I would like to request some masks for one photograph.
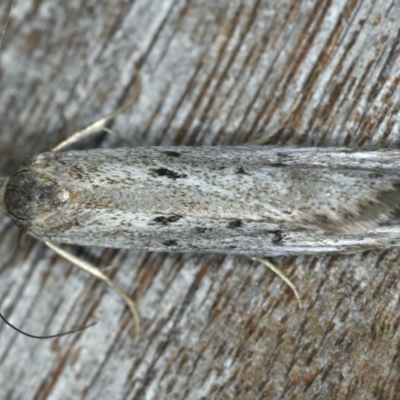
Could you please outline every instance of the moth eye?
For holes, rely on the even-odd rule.
[[[19,171],[12,176],[7,184],[4,196],[4,202],[8,213],[17,220],[31,220],[45,216],[46,213],[53,212],[59,208],[69,197],[63,194],[64,190],[60,187],[56,178],[49,174],[44,174],[34,170],[28,169]]]

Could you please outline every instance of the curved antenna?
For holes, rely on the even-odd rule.
[[[83,327],[74,329],[66,332],[58,333],[60,334],[48,335],[40,336],[27,333],[18,328],[12,324],[0,313],[0,319],[3,320],[6,324],[19,333],[20,333],[28,337],[36,339],[51,339],[60,337],[75,333],[86,329],[96,324],[98,322],[93,322]]]

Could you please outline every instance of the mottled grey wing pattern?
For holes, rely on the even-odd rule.
[[[400,193],[400,181],[395,171],[399,166],[399,153],[395,151],[354,151],[347,149],[290,148],[237,146],[233,147],[174,147],[126,148],[85,151],[51,152],[41,154],[35,157],[9,180],[5,194],[6,209],[20,226],[39,239],[68,243],[119,248],[136,248],[154,251],[204,252],[264,255],[350,251],[396,246],[400,235],[400,228],[393,220],[398,212]]]

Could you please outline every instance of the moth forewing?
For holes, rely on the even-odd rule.
[[[400,233],[396,220],[400,202],[400,180],[395,172],[400,158],[397,151],[351,151],[347,149],[287,148],[260,146],[214,147],[145,147],[43,153],[33,158],[10,178],[4,191],[5,211],[25,230],[40,240],[94,246],[143,249],[151,251],[206,252],[260,256],[358,251],[373,248],[384,248],[396,246]]]

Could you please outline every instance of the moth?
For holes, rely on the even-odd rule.
[[[139,83],[132,99],[113,113],[78,132],[52,151],[36,155],[9,177],[0,177],[0,206],[24,231],[38,239],[75,264],[101,279],[119,293],[130,307],[139,327],[139,316],[131,299],[97,268],[65,251],[55,243],[174,252],[216,253],[248,255],[273,267],[261,258],[268,256],[338,252],[344,253],[398,247],[400,235],[399,211],[400,205],[400,150],[369,151],[344,148],[305,148],[264,146],[271,134],[245,146],[183,147],[146,147],[83,151],[65,151],[69,144],[100,130],[105,130],[109,121],[133,105],[139,93]],[[295,289],[283,274],[274,269],[282,278]]]
[[[3,182],[1,194],[3,209],[21,228],[39,240],[88,246],[144,249],[150,251],[216,253],[264,256],[360,251],[398,246],[400,237],[400,225],[397,221],[400,204],[400,152],[396,150],[364,151],[341,148],[301,148],[249,146],[216,147],[143,147],[42,153],[34,157]]]

